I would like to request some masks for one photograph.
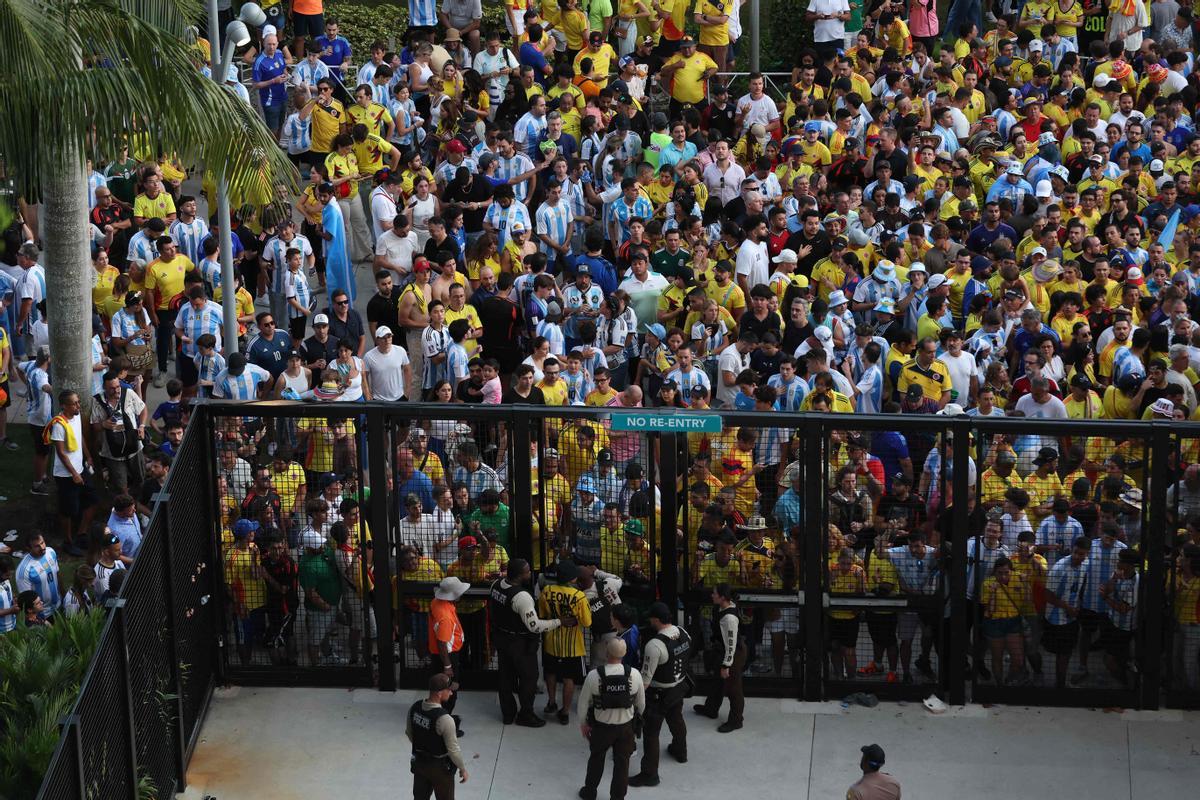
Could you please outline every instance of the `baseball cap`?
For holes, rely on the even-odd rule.
[[[430,264],[428,260],[422,256],[414,259],[413,264],[413,271],[417,272],[430,271]]]
[[[1149,165],[1149,170],[1153,173],[1158,172],[1162,172],[1166,169],[1163,161],[1159,159],[1153,159]]]
[[[647,332],[653,335],[661,341],[666,339],[666,328],[660,323],[653,323],[645,327]]]
[[[797,263],[798,259],[797,253],[793,250],[785,248],[780,251],[780,253],[771,259],[775,263]]]
[[[235,537],[241,539],[260,529],[260,522],[250,519],[240,519],[235,523],[233,532]],[[107,536],[103,543],[108,544],[114,543],[108,541]],[[114,535],[112,539],[117,539]]]
[[[1026,48],[1030,51],[1042,51],[1044,48],[1044,42],[1039,39],[1033,39]]]
[[[1092,154],[1088,160],[1090,164],[1103,165],[1105,160],[1103,156],[1098,154]]]
[[[580,477],[575,488],[581,492],[596,493],[596,484],[593,478],[589,475],[585,475]]]
[[[940,287],[948,281],[945,275],[939,273],[933,275],[929,278],[928,285],[930,289],[935,289]]]
[[[376,338],[391,337],[393,334],[389,327],[385,325],[381,325],[376,328],[374,336]]]
[[[451,152],[461,154],[466,152],[466,147],[464,143],[458,139],[451,139],[446,145],[447,152]]]
[[[1097,73],[1093,80],[1093,85],[1099,88],[1105,87],[1114,80],[1106,73]]]
[[[314,316],[313,321],[313,326],[325,325],[329,325],[329,319],[327,315],[323,313],[321,313]]]

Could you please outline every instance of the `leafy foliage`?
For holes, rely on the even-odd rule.
[[[339,33],[351,43],[355,63],[361,63],[368,57],[371,43],[378,39],[392,42],[396,48],[403,47],[403,37],[407,27],[407,5],[390,0],[333,0],[325,3],[325,15],[335,17],[339,24]],[[501,4],[495,0],[486,0],[483,4],[483,28],[504,30],[503,14]]]
[[[34,797],[60,738],[59,720],[73,708],[84,675],[98,644],[105,619],[102,610],[72,617],[58,616],[53,627],[45,628],[26,628],[22,625],[12,632],[0,637],[0,733],[0,796],[14,800]]]

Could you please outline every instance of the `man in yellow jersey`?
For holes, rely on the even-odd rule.
[[[678,117],[685,105],[703,105],[707,80],[718,72],[718,65],[708,54],[696,51],[695,41],[685,36],[679,43],[679,52],[671,55],[660,70],[660,79],[668,82],[671,98],[669,113],[674,117]],[[686,4],[686,0],[673,0],[673,2]]]
[[[922,387],[925,396],[933,400],[943,407],[949,402],[951,384],[948,371],[944,363],[937,358],[938,341],[930,336],[919,341],[915,358],[901,369],[897,388],[901,393],[906,392],[910,385],[918,385]]]
[[[324,166],[326,157],[333,151],[333,139],[349,127],[349,117],[342,103],[333,97],[334,84],[329,78],[324,78],[317,82],[317,97],[309,101],[299,112],[300,119],[312,118],[312,137],[310,150],[306,155],[311,166]]]
[[[554,714],[561,725],[569,724],[569,713],[576,682],[582,683],[585,676],[584,659],[587,653],[583,639],[583,629],[592,626],[591,608],[583,592],[574,585],[580,570],[573,561],[561,560],[554,569],[554,583],[543,590],[538,600],[538,615],[542,620],[557,619],[564,621],[565,626],[544,632],[542,662],[548,700],[543,713]],[[559,679],[563,685],[562,705],[557,704],[557,690]]]
[[[739,0],[695,0],[694,20],[699,27],[700,40],[699,45],[700,51],[711,58],[716,64],[719,71],[726,71],[727,53],[730,42],[728,21],[731,8],[737,13]]]
[[[196,268],[188,257],[179,253],[177,244],[167,236],[157,239],[159,257],[146,266],[145,288],[152,293],[153,301],[147,305],[153,322],[157,326],[156,335],[157,360],[159,369],[154,379],[154,386],[161,387],[165,384],[167,365],[173,344],[172,340],[178,308],[172,306],[172,299],[183,292],[185,275]]]

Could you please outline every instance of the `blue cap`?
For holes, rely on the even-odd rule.
[[[822,127],[820,123],[816,121],[810,121],[805,123],[804,128],[805,132],[813,131],[820,132]]]
[[[664,327],[661,323],[654,323],[646,326],[646,331],[656,336],[661,341],[665,340],[666,336],[666,331]]]
[[[233,531],[235,538],[240,539],[246,538],[250,534],[256,532],[260,529],[260,523],[255,520],[249,519],[240,519],[235,523]]]
[[[596,494],[596,484],[594,479],[588,475],[584,475],[579,478],[576,487],[578,491]]]

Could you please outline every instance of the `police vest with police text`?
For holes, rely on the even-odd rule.
[[[630,690],[631,667],[623,664],[622,672],[617,674],[611,674],[606,671],[604,666],[599,667],[600,684],[595,707],[602,709],[625,709],[632,708],[634,701],[633,694]]]
[[[663,643],[669,656],[666,661],[657,666],[652,679],[655,683],[670,685],[676,684],[684,678],[691,647],[691,638],[685,629],[676,627],[679,635],[677,639],[671,639],[662,632],[657,633],[653,638]]]
[[[592,617],[591,631],[594,639],[613,631],[612,616],[612,604],[607,600],[603,579],[597,579],[594,585],[595,597],[589,600],[589,604]]]
[[[496,581],[491,586],[489,598],[489,613],[492,623],[493,633],[500,633],[511,636],[519,636],[537,638],[538,634],[529,631],[520,615],[514,611],[512,605],[517,596],[527,591],[519,585],[512,585],[506,588],[502,586],[500,581]]]
[[[429,709],[423,709],[423,701],[419,700],[411,706],[409,713],[409,719],[412,738],[413,755],[428,758],[448,758],[448,752],[445,742],[441,734],[436,731],[438,720],[449,713],[441,706]]]

